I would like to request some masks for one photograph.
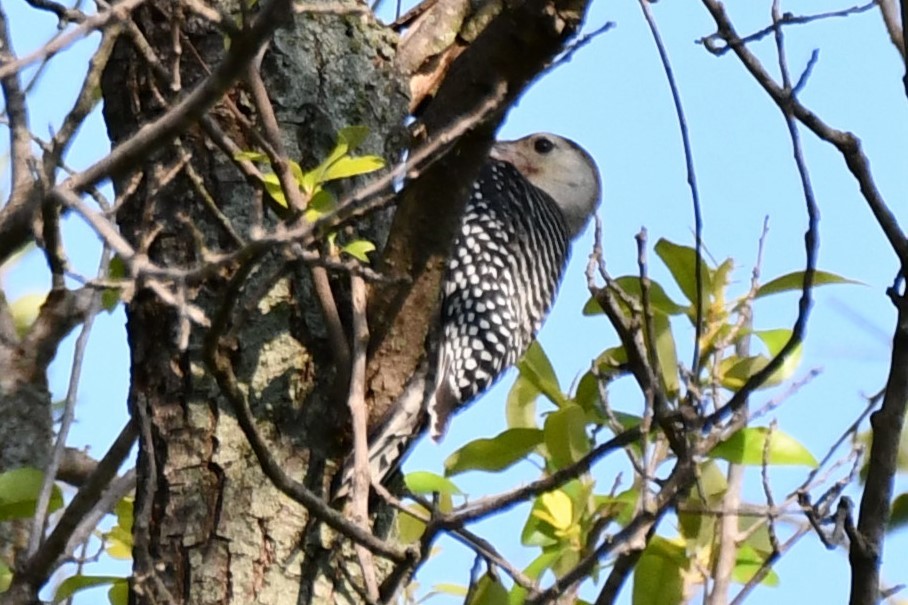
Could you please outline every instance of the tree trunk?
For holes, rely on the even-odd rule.
[[[360,566],[350,563],[352,550],[311,518],[304,507],[282,494],[262,472],[232,409],[203,363],[206,328],[189,321],[178,300],[167,303],[146,286],[137,290],[126,311],[132,363],[129,405],[140,432],[139,476],[135,512],[135,602],[159,602],[166,592],[178,603],[291,603],[346,603],[359,602]],[[196,306],[212,321],[227,303],[232,311],[232,365],[273,456],[289,474],[322,496],[350,445],[346,402],[335,385],[336,369],[308,267],[271,253],[236,289],[229,289],[240,264],[223,266],[199,283],[164,283],[180,300]],[[403,82],[392,66],[396,40],[367,13],[298,14],[276,33],[263,60],[261,72],[279,123],[288,156],[308,168],[328,154],[341,127],[358,124],[371,129],[363,150],[393,159],[399,155],[408,100]],[[260,194],[198,126],[116,182],[119,227],[129,242],[164,267],[196,266],[209,256],[236,248],[232,232],[247,240],[261,215],[268,230],[279,223]],[[155,76],[131,40],[123,36],[102,80],[107,128],[115,145],[165,109],[175,99],[171,84]],[[190,91],[224,55],[225,36],[189,14],[173,15],[176,4],[158,1],[141,8],[137,22],[164,66],[180,65],[181,90]],[[247,89],[239,84],[208,115],[245,150],[256,148],[240,121],[252,115]],[[337,275],[333,287],[340,313],[349,309],[343,275]],[[371,220],[367,236],[374,241],[387,237],[387,222],[381,217]],[[183,24],[179,48],[174,44],[173,23]]]

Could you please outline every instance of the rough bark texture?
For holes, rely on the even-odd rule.
[[[134,417],[149,420],[150,433],[140,437],[139,482],[136,506],[136,585],[139,602],[152,602],[156,589],[142,573],[144,543],[161,581],[178,603],[288,603],[298,594],[298,602],[360,602],[347,573],[359,574],[358,567],[346,564],[350,553],[332,545],[333,538],[310,520],[305,509],[280,493],[262,473],[230,410],[202,363],[203,329],[193,325],[186,351],[177,346],[182,322],[176,311],[142,289],[128,307],[128,329],[132,359],[131,407]],[[275,456],[286,470],[316,492],[323,492],[347,439],[345,402],[332,396],[333,366],[322,317],[305,269],[273,257],[262,264],[241,290],[233,365]],[[391,158],[398,154],[407,102],[404,86],[391,66],[395,41],[366,15],[296,15],[275,37],[263,62],[262,74],[282,128],[288,155],[309,166],[328,153],[340,127],[363,123],[372,130],[364,150]],[[142,182],[119,210],[118,219],[123,235],[161,264],[175,266],[201,261],[202,252],[228,250],[231,240],[203,204],[184,170],[166,184],[160,180],[178,158],[171,149],[150,160],[142,169]],[[152,90],[168,95],[165,83],[154,82],[129,42],[122,42],[106,72],[103,84],[106,121],[115,144],[163,109]],[[227,159],[196,131],[181,138],[212,198],[242,236],[248,236],[259,196]],[[188,89],[205,74],[194,54],[213,66],[225,49],[222,34],[200,28],[190,20],[183,29],[191,34],[183,41],[182,83]],[[143,31],[168,66],[173,52],[167,2],[147,7],[139,20]],[[225,269],[185,295],[212,317],[222,303],[233,267]],[[213,112],[224,129],[241,141],[242,134],[223,104]],[[386,236],[386,220],[373,220],[368,235],[379,240]],[[239,86],[230,96],[242,111],[249,103]],[[347,309],[344,293],[337,289],[339,308]],[[117,185],[121,193],[129,179],[125,176]],[[146,528],[141,511],[151,510]]]
[[[45,469],[50,456],[52,433],[51,396],[47,386],[45,368],[35,368],[31,357],[24,352],[10,334],[10,338],[0,338],[0,367],[5,369],[0,375],[0,455],[0,472],[25,467]],[[0,561],[13,568],[28,539],[28,533],[31,527],[31,519],[0,522]]]

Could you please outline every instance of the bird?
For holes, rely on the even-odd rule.
[[[413,439],[427,429],[434,441],[441,440],[453,415],[471,404],[526,353],[553,305],[569,256],[571,242],[581,233],[601,201],[601,176],[591,155],[572,140],[550,133],[536,133],[516,140],[495,142],[473,185],[443,274],[434,357],[431,351],[427,383],[412,385],[371,437],[369,454],[371,481],[380,482],[398,468]]]
[[[553,304],[569,255],[570,242],[582,231],[598,205],[602,193],[599,170],[589,153],[571,140],[549,133],[538,133],[517,140],[496,143],[473,186],[444,274],[441,312],[442,332],[438,353],[435,386],[427,405],[430,436],[438,441],[444,434],[451,415],[470,404],[523,356],[535,338]]]

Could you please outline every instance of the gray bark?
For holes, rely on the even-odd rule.
[[[166,591],[179,603],[279,603],[362,602],[352,585],[359,571],[337,539],[310,518],[304,508],[279,492],[262,473],[237,422],[201,359],[205,330],[193,325],[186,351],[178,349],[181,319],[176,311],[143,289],[128,306],[128,331],[132,356],[130,404],[134,418],[148,423],[140,432],[139,484],[136,505],[136,602],[152,602]],[[348,442],[345,401],[331,388],[335,373],[321,313],[305,269],[275,257],[262,264],[241,288],[236,306],[241,310],[233,363],[262,431],[284,469],[315,491],[323,494]],[[328,153],[340,128],[359,123],[372,131],[363,151],[397,157],[407,102],[404,85],[391,65],[395,40],[367,15],[298,15],[275,35],[261,68],[290,156],[309,167]],[[172,147],[150,159],[141,169],[143,182],[121,207],[117,219],[124,236],[162,265],[179,266],[200,260],[202,251],[226,251],[232,246],[228,235],[202,203],[185,171],[164,185],[159,178],[177,159]],[[121,42],[103,80],[105,115],[112,141],[122,140],[162,109],[151,90],[166,91],[164,83],[154,81],[128,42]],[[189,132],[181,139],[209,193],[240,234],[247,238],[261,195],[199,132]],[[191,43],[209,66],[215,65],[224,48],[223,36],[189,20],[181,65],[183,86],[188,89],[205,74],[187,48]],[[187,298],[212,317],[224,300],[234,267],[229,267],[187,292]],[[137,20],[166,65],[171,59],[170,24],[159,16],[170,4],[150,5]],[[245,150],[252,148],[223,104],[211,113]],[[368,236],[383,240],[387,221],[373,219]],[[239,85],[229,96],[242,110],[249,103]],[[342,315],[347,303],[342,288],[335,288]],[[117,181],[118,192],[125,191],[130,174]]]

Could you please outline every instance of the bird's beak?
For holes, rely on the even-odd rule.
[[[526,156],[525,150],[520,141],[495,142],[490,151],[490,157],[496,160],[506,162],[512,165],[525,176],[528,177],[535,172],[533,165]]]
[[[492,146],[489,154],[491,159],[510,163],[518,167],[521,163],[521,155],[515,141],[505,141],[503,142],[497,142]]]

